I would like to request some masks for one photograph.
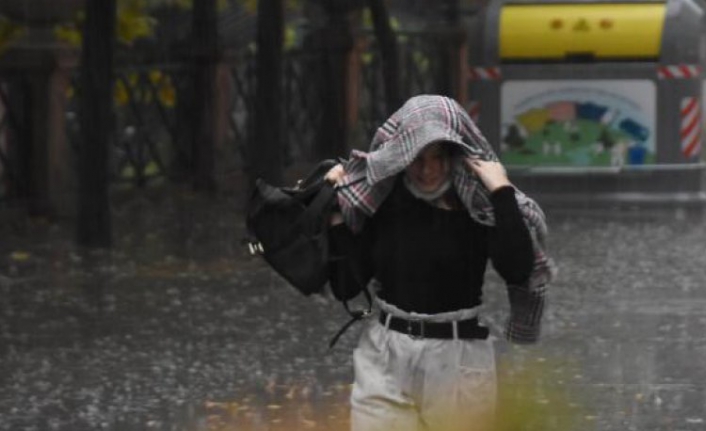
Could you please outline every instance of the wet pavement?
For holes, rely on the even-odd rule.
[[[346,430],[352,372],[350,354],[362,324],[347,332],[333,351],[326,350],[329,339],[348,318],[336,301],[323,297],[303,298],[241,246],[243,222],[233,198],[209,199],[177,190],[167,195],[138,196],[115,205],[115,247],[111,252],[82,250],[73,245],[70,225],[37,219],[19,219],[0,227],[0,430]],[[551,290],[542,343],[531,347],[511,346],[497,339],[502,407],[527,430],[706,430],[706,264],[706,217],[674,211],[589,214],[550,212],[549,248],[561,270]],[[503,323],[507,303],[501,282],[493,272],[487,276],[487,323],[495,329]]]

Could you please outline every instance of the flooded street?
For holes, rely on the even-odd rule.
[[[347,430],[348,398],[352,378],[351,353],[363,324],[352,327],[330,352],[326,345],[348,316],[335,299],[302,297],[242,246],[243,221],[237,206],[228,198],[212,200],[182,192],[157,199],[147,196],[123,202],[114,209],[115,245],[111,252],[80,250],[73,245],[71,226],[32,219],[3,224],[0,246],[0,430]],[[702,430],[706,425],[706,288],[706,220],[700,215],[671,212],[591,215],[547,212],[550,225],[549,248],[559,267],[559,276],[551,287],[542,342],[534,347],[512,346],[497,339],[501,399],[515,396],[511,410],[524,420],[525,429],[620,430]],[[507,311],[506,293],[497,275],[489,271],[486,288],[486,320],[497,336]]]

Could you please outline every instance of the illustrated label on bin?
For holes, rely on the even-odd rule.
[[[636,165],[654,163],[656,127],[656,88],[651,80],[580,80],[549,81],[506,81],[501,87],[501,157],[504,163],[511,165],[572,166],[611,166]]]

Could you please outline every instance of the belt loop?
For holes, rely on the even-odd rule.
[[[392,316],[390,313],[386,313],[385,320],[385,325],[384,325],[386,330],[389,330],[389,326],[391,321]]]
[[[454,340],[458,340],[458,321],[454,320],[450,323],[452,323],[453,337]]]

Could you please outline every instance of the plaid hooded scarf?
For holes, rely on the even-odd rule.
[[[359,232],[362,228],[366,218],[372,216],[392,190],[397,174],[401,173],[428,144],[441,141],[456,144],[461,150],[460,155],[477,157],[487,161],[499,161],[488,142],[462,107],[455,101],[447,97],[435,95],[419,95],[411,98],[378,129],[373,138],[369,153],[353,150],[349,159],[344,164],[345,175],[337,185],[338,200],[344,220],[353,232]],[[553,262],[545,252],[545,237],[547,232],[544,213],[534,201],[516,189],[516,199],[532,238],[535,258],[533,271],[526,285],[507,285],[508,289],[511,311],[505,335],[511,342],[535,342],[539,335],[544,302],[546,284],[551,281],[555,272]],[[454,156],[451,163],[452,184],[471,217],[479,223],[490,226],[495,224],[492,205],[489,198],[489,192],[477,176],[464,165],[463,157]]]

